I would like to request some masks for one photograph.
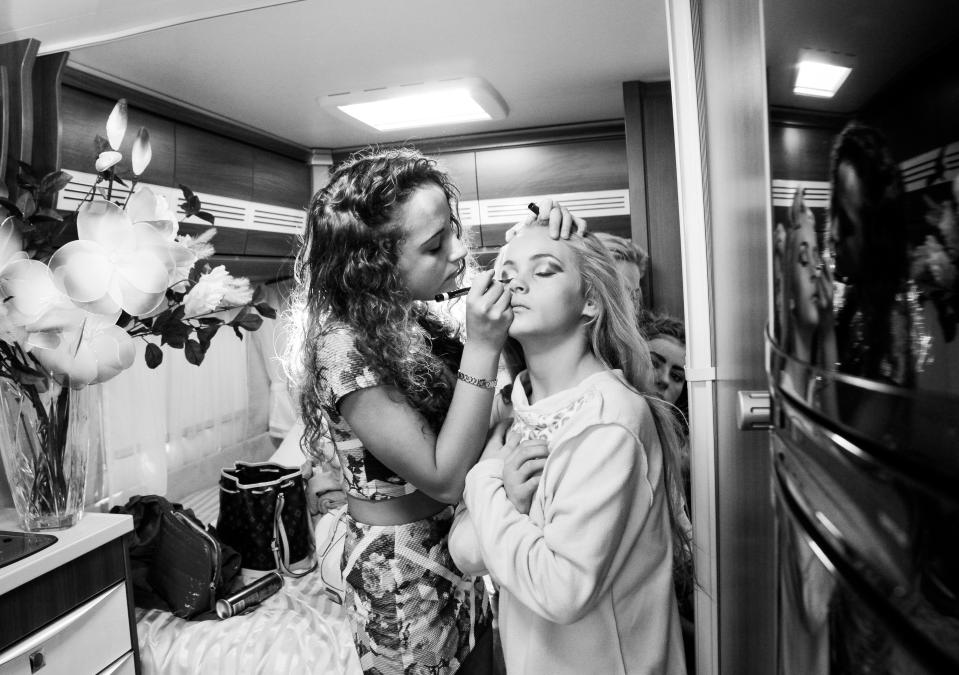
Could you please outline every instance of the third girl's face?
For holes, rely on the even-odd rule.
[[[539,336],[554,336],[567,335],[582,325],[586,303],[583,284],[573,251],[567,243],[549,237],[548,228],[535,226],[523,229],[505,246],[497,263],[496,278],[508,283],[512,296],[513,320],[509,329],[509,335],[523,342],[524,338]]]
[[[674,338],[665,336],[651,338],[648,342],[654,369],[654,383],[658,394],[666,401],[674,404],[681,394],[685,381],[685,346]]]
[[[438,293],[455,289],[457,277],[467,252],[463,243],[457,235],[453,225],[449,203],[443,190],[438,185],[430,183],[416,189],[405,203],[397,208],[394,220],[405,232],[399,255],[399,266],[400,272],[413,299],[420,300],[431,300]]]

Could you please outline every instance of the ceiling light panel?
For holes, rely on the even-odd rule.
[[[827,98],[833,97],[852,71],[851,55],[804,49],[800,53],[796,79],[793,92],[799,95]]]
[[[322,105],[332,111],[380,131],[437,126],[505,118],[508,113],[506,105],[498,93],[481,78],[458,78],[447,80],[330,95],[323,98]]]

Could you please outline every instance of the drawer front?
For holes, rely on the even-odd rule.
[[[99,673],[98,675],[136,675],[136,666],[133,651],[126,654],[118,660]]]
[[[0,675],[30,675],[33,671],[46,675],[93,675],[108,667],[132,649],[125,584],[120,583],[44,628],[29,636],[0,655]]]

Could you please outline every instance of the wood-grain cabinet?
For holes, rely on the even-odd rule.
[[[0,568],[0,675],[93,675],[97,674],[130,675],[140,672],[130,569],[125,537],[132,536],[132,518],[126,515],[87,513],[78,524],[66,530],[51,531],[59,540],[45,549]],[[15,513],[9,509],[0,511],[0,531],[17,531]]]

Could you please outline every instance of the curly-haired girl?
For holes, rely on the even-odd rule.
[[[361,664],[365,672],[450,674],[457,670],[471,646],[477,610],[473,580],[464,576],[451,560],[446,543],[453,509],[462,492],[465,475],[482,450],[488,427],[499,353],[512,317],[509,290],[488,272],[475,274],[466,302],[467,340],[429,311],[425,301],[457,287],[469,258],[457,213],[456,189],[434,161],[411,149],[367,150],[352,157],[334,171],[328,185],[313,196],[304,243],[297,260],[294,314],[300,327],[300,406],[305,425],[303,448],[316,447],[321,436],[327,434],[339,456],[348,503],[346,542],[342,561],[347,590],[346,607],[352,623]],[[545,217],[572,220],[567,211]]]

